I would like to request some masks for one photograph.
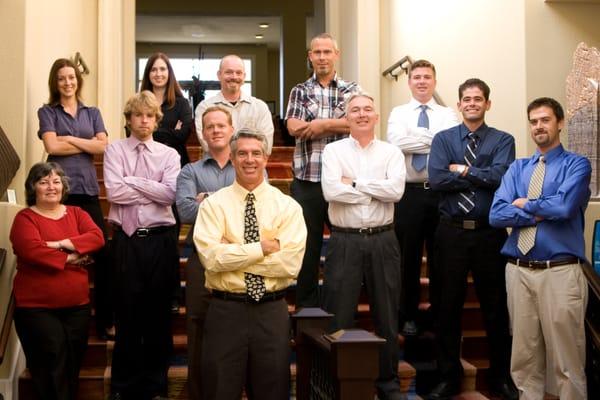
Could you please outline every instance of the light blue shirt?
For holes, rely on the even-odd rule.
[[[497,227],[513,227],[512,232],[501,251],[505,256],[526,260],[558,260],[575,256],[585,261],[584,222],[584,214],[590,195],[589,185],[591,176],[591,165],[587,158],[567,151],[560,145],[545,154],[546,170],[541,196],[536,199],[529,199],[522,210],[511,203],[518,198],[526,198],[532,173],[542,153],[538,151],[530,158],[518,160],[511,164],[495,194],[490,213],[490,225]],[[538,224],[534,247],[524,256],[517,248],[519,228],[525,226],[532,226],[536,224],[535,215],[543,218]]]

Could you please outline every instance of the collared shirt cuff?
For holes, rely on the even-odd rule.
[[[249,243],[244,246],[247,248],[248,254],[248,261],[249,265],[255,264],[256,263],[264,259],[264,255],[262,249],[261,243],[260,242],[257,242],[253,243]]]

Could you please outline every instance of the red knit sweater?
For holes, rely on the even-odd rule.
[[[45,217],[29,209],[23,209],[16,215],[11,229],[10,238],[17,261],[17,272],[14,282],[14,291],[17,307],[26,307],[61,308],[89,304],[89,287],[87,270],[79,266],[66,263],[68,253],[47,247],[45,242],[70,239],[79,254],[85,254],[96,251],[104,245],[103,234],[86,212],[76,206],[66,206],[66,214],[57,220]]]

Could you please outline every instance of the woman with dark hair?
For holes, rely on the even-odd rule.
[[[79,69],[71,60],[62,58],[56,60],[52,65],[49,76],[49,102],[38,110],[39,126],[38,136],[42,139],[48,156],[48,161],[58,163],[69,178],[71,187],[69,197],[65,200],[65,204],[78,206],[88,213],[99,228],[106,234],[103,216],[99,200],[99,187],[93,159],[94,155],[103,153],[107,143],[107,133],[100,112],[97,108],[84,105],[81,99],[83,80]],[[95,317],[97,334],[100,339],[111,338],[110,329],[113,325],[113,321],[108,290],[108,256],[106,247],[94,255],[95,303]]]
[[[103,233],[82,208],[62,204],[69,190],[69,183],[62,168],[56,162],[37,163],[31,168],[25,183],[27,207],[16,215],[11,229],[10,238],[17,261],[17,271],[13,285],[16,307],[14,318],[15,326],[25,353],[27,363],[35,389],[40,399],[69,400],[76,398],[79,372],[87,343],[90,312],[88,273],[84,266],[91,262],[89,254],[101,248],[104,244]]]
[[[163,118],[159,125],[158,129],[153,133],[154,140],[167,145],[175,149],[180,155],[181,167],[189,162],[189,158],[186,148],[186,142],[191,132],[192,120],[192,114],[189,102],[183,95],[180,87],[177,81],[171,64],[168,57],[163,53],[159,53],[154,54],[149,58],[144,71],[140,91],[147,90],[152,91],[159,103],[163,114]]]

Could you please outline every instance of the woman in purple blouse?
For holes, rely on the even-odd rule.
[[[97,108],[84,105],[81,99],[83,80],[78,68],[71,60],[62,58],[56,60],[52,65],[49,76],[49,101],[38,110],[39,126],[38,135],[43,142],[49,161],[58,163],[68,176],[71,189],[65,204],[79,206],[89,214],[97,226],[106,234],[103,216],[99,200],[99,186],[93,159],[95,154],[103,154],[107,143],[107,133],[100,112]],[[94,255],[95,265],[95,283],[96,329],[100,338],[105,339],[111,335],[106,331],[112,327],[113,321],[108,292],[108,255],[105,247]]]
[[[174,148],[180,155],[181,167],[190,161],[186,149],[186,143],[191,132],[192,120],[192,114],[190,105],[187,99],[183,95],[168,57],[163,53],[159,53],[154,54],[149,58],[144,71],[140,91],[147,90],[152,91],[161,106],[163,117],[158,128],[153,134],[153,139]]]

